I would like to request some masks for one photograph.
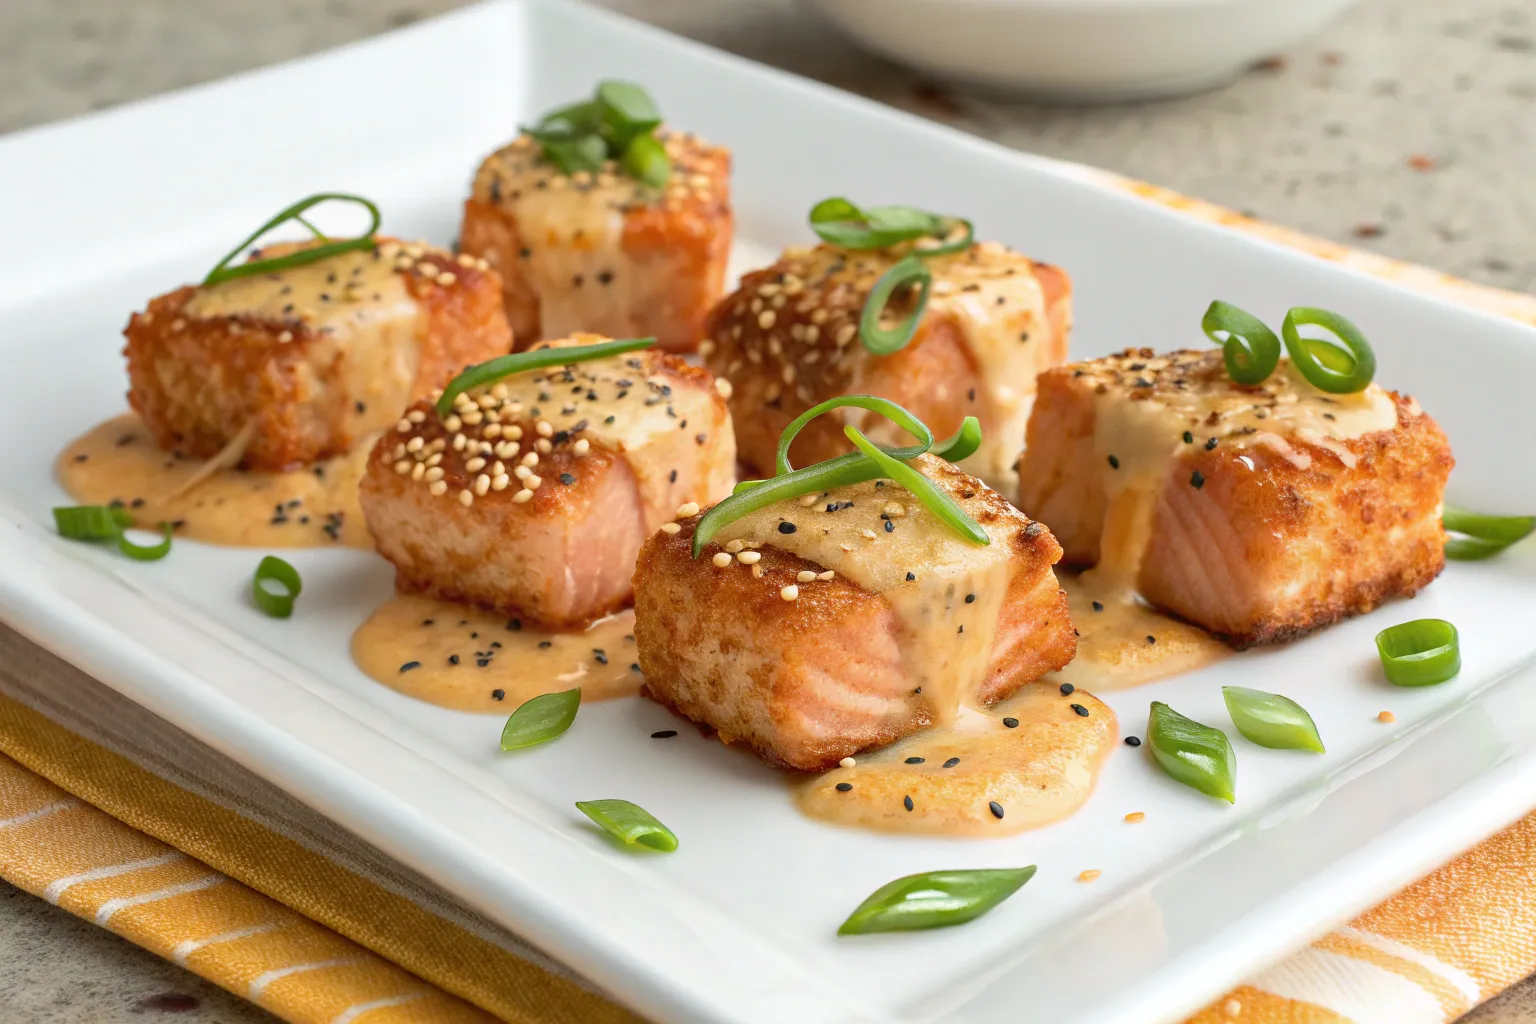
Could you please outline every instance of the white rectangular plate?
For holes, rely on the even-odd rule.
[[[498,721],[417,704],[366,679],[348,660],[348,635],[392,586],[389,566],[365,552],[307,550],[292,557],[307,581],[299,615],[284,623],[259,616],[243,597],[258,553],[182,543],[166,561],[142,565],[54,537],[48,509],[66,501],[49,468],[62,444],[125,406],[119,329],[147,297],[198,276],[249,227],[298,195],[339,188],[378,198],[390,233],[449,241],[476,161],[538,113],[613,75],[646,82],[673,121],[735,149],[741,268],[805,238],[804,211],[827,194],[917,204],[974,217],[980,233],[1067,268],[1077,283],[1076,355],[1201,344],[1197,317],[1217,295],[1273,318],[1292,303],[1345,310],[1377,341],[1383,383],[1415,394],[1447,429],[1461,461],[1453,482],[1459,500],[1490,511],[1536,510],[1536,462],[1524,413],[1536,367],[1533,333],[1092,185],[1085,176],[579,6],[503,1],[301,62],[0,141],[0,238],[0,616],[51,649],[283,787],[657,1019],[719,1022],[1020,1021],[1146,1024],[1175,1018],[1536,805],[1533,605],[1536,561],[1529,546],[1493,563],[1453,565],[1425,594],[1287,647],[1244,654],[1198,674],[1107,696],[1126,733],[1141,733],[1150,698],[1218,723],[1223,681],[1285,692],[1313,711],[1330,749],[1324,757],[1238,746],[1240,802],[1229,808],[1176,785],[1127,748],[1117,751],[1092,802],[1068,823],[989,842],[904,838],[837,830],[799,817],[778,774],[691,732],[664,744],[647,735],[677,722],[642,699],[591,706],[559,743],[513,757],[497,752]],[[837,940],[835,926],[864,895],[893,877],[926,869],[1034,863],[1036,880],[985,919],[950,931]],[[1424,615],[1448,616],[1462,628],[1466,668],[1455,682],[1421,690],[1394,689],[1381,680],[1371,637],[1386,624]],[[682,848],[671,856],[628,855],[605,842],[571,806],[574,799],[633,798],[676,829]],[[1092,886],[1072,880],[1086,867],[1104,872]]]

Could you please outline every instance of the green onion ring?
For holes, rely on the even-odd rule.
[[[832,197],[814,205],[808,216],[810,227],[822,240],[842,248],[856,251],[883,248],[909,241],[933,238],[939,244],[914,248],[914,255],[928,257],[963,251],[974,242],[974,226],[969,220],[930,212],[919,208],[903,205],[862,208],[843,197]],[[958,227],[962,228],[961,237],[952,241],[944,241]]]
[[[639,845],[662,852],[672,852],[678,848],[678,839],[671,830],[645,809],[629,801],[620,799],[606,799],[591,801],[577,801],[575,806],[607,833],[629,846]]]
[[[299,573],[291,564],[280,558],[270,555],[263,558],[256,569],[252,584],[252,594],[255,604],[267,615],[274,618],[287,618],[291,616],[294,603],[302,590],[302,580]],[[267,588],[264,584],[269,581],[279,584],[285,592],[279,593]]]
[[[339,193],[319,193],[300,201],[279,212],[231,250],[209,273],[202,282],[205,287],[232,279],[313,263],[344,252],[368,250],[375,245],[374,235],[380,226],[381,216],[379,209],[372,201],[358,195]],[[300,215],[312,207],[329,200],[339,200],[360,204],[368,209],[371,220],[367,231],[361,236],[300,250],[270,260],[258,260],[232,266],[227,265],[261,236],[290,219],[304,220]]]
[[[871,442],[855,426],[847,425],[843,428],[846,436],[879,467],[881,476],[891,479],[908,490],[944,522],[974,544],[985,546],[991,543],[990,536],[944,491],[925,475],[912,466],[893,458]]]
[[[1267,325],[1241,308],[1216,299],[1209,306],[1201,321],[1202,330],[1213,341],[1222,346],[1225,364],[1229,377],[1235,382],[1250,386],[1262,383],[1276,368],[1282,349],[1281,341]]]
[[[162,542],[152,545],[140,545],[128,540],[125,535],[119,535],[117,545],[121,553],[133,559],[141,561],[155,561],[166,557],[171,551],[173,540],[173,526],[167,522],[163,522],[159,525],[163,535]]]
[[[56,527],[61,537],[73,540],[117,540],[126,528],[133,525],[132,516],[119,506],[85,506],[57,507],[52,509]]]
[[[1315,387],[1325,392],[1339,394],[1360,392],[1372,382],[1376,368],[1375,354],[1365,337],[1351,321],[1339,314],[1315,307],[1292,307],[1282,321],[1282,333],[1286,349],[1299,372]],[[1303,338],[1297,329],[1301,325],[1321,326],[1338,338],[1336,342]]]
[[[859,332],[862,343],[872,354],[889,355],[902,349],[911,341],[916,332],[927,306],[932,283],[932,276],[927,267],[915,256],[907,256],[893,264],[877,281],[869,295],[860,317]],[[921,287],[914,309],[908,315],[891,328],[880,327],[881,315],[896,290],[914,283]]]
[[[436,406],[439,415],[446,418],[452,412],[454,399],[466,391],[518,373],[554,366],[563,366],[622,354],[652,347],[657,340],[653,337],[616,340],[581,346],[553,346],[509,354],[473,366],[453,378],[437,401]]]
[[[918,439],[921,449],[918,454],[928,451],[933,446],[933,436],[930,429],[920,420],[903,407],[887,399],[869,395],[846,395],[823,402],[803,412],[792,421],[781,434],[776,454],[776,476],[792,472],[794,467],[789,462],[788,453],[793,441],[803,428],[820,415],[838,408],[859,408],[878,413]]]
[[[1423,686],[1441,683],[1457,675],[1461,668],[1458,630],[1448,620],[1427,618],[1401,623],[1382,630],[1375,638],[1384,672],[1391,683],[1400,686]]]
[[[913,250],[914,255],[925,258],[961,252],[969,248],[974,242],[974,225],[969,219],[944,217],[945,230],[944,235],[935,237],[945,237],[953,231],[954,226],[958,225],[963,228],[961,237],[953,241],[943,242],[933,246],[926,246],[919,243]]]
[[[760,482],[746,489],[739,486],[736,492],[711,507],[696,524],[692,544],[692,555],[696,558],[708,542],[726,525],[770,505],[806,494],[859,483],[885,476],[878,466],[862,454],[855,452]]]
[[[1446,557],[1457,560],[1482,560],[1492,557],[1531,534],[1536,528],[1536,516],[1495,516],[1476,513],[1448,505],[1443,512],[1442,521],[1446,530],[1459,535],[1448,538],[1445,547]]]
[[[953,463],[960,463],[980,449],[983,437],[979,421],[975,416],[966,416],[958,431],[945,441],[937,443],[932,451],[937,456]]]

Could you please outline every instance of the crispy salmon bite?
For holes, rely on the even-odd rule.
[[[833,245],[788,249],[775,264],[745,275],[738,289],[715,306],[706,323],[706,365],[732,383],[738,448],[745,465],[761,473],[771,468],[780,432],[801,412],[831,397],[854,392],[881,396],[903,404],[941,436],[954,432],[967,414],[978,417],[986,442],[963,465],[994,487],[1010,495],[1017,487],[1015,465],[1022,447],[1037,373],[1065,361],[1071,324],[1071,283],[1066,272],[990,242],[968,244],[958,252],[921,256],[917,267],[932,279],[925,311],[916,313],[916,287],[897,288],[885,316],[918,318],[910,341],[895,350],[866,339],[860,322],[880,279],[925,250],[922,242],[904,241],[876,249]],[[799,466],[851,450],[837,423],[822,419],[800,434],[790,458]],[[879,426],[872,437],[895,442]],[[857,411],[854,424],[867,422]]]
[[[802,770],[827,770],[858,751],[897,740],[929,724],[951,720],[965,706],[992,704],[1072,659],[1076,643],[1065,600],[1051,568],[1062,552],[1048,530],[1024,516],[980,480],[926,453],[909,463],[952,499],[990,541],[982,546],[958,533],[914,494],[888,480],[873,479],[767,505],[725,525],[693,554],[700,517],[683,517],[678,530],[658,532],[645,543],[635,569],[635,633],[646,695],[715,732],[725,743],[741,742],[771,764]]]
[[[512,336],[501,308],[499,277],[484,261],[415,243],[379,238],[369,245],[303,264],[175,290],[152,300],[144,312],[133,314],[125,331],[131,403],[161,448],[208,459],[234,446],[243,448],[238,463],[244,469],[277,472],[345,453],[361,440],[393,424],[410,402],[439,387],[458,369],[511,350]],[[271,246],[251,254],[251,262],[283,258],[325,244],[319,241]]]
[[[1412,596],[1443,569],[1442,493],[1454,461],[1443,431],[1412,399],[1371,384],[1353,393],[1326,393],[1313,386],[1288,359],[1259,385],[1238,384],[1228,376],[1220,349],[1159,354],[1137,348],[1114,356],[1054,369],[1041,376],[1022,469],[1018,502],[1051,526],[1071,563],[1094,565],[1098,584],[1129,599],[1136,595],[1211,632],[1236,647],[1287,640],[1374,608],[1393,596]]]
[[[656,336],[662,348],[675,352],[693,352],[701,337],[703,316],[722,292],[734,221],[730,203],[730,152],[689,134],[658,129],[659,120],[626,122],[627,145],[620,149],[609,121],[617,116],[602,98],[625,83],[602,83],[596,100],[550,115],[529,131],[485,159],[474,178],[472,193],[464,205],[461,245],[465,252],[484,259],[502,274],[504,306],[520,346],[540,338],[560,338],[577,330],[614,336]],[[579,143],[557,137],[554,122],[582,111],[578,123],[557,121],[580,139],[593,141],[601,155],[588,160],[580,156]]]
[[[636,350],[594,335],[577,335],[511,358],[524,361],[549,349],[572,348],[572,360],[505,375],[451,397],[445,416],[433,402],[418,402],[374,447],[361,487],[362,507],[379,552],[396,566],[398,589],[478,606],[555,629],[581,626],[629,603],[635,558],[645,538],[689,503],[711,502],[729,493],[734,479],[734,448],[728,408],[713,376],[659,350]],[[605,346],[616,354],[586,359],[588,346]]]

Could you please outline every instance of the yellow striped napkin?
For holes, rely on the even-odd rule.
[[[0,626],[0,875],[16,886],[98,924],[295,1024],[513,1022],[517,1024],[616,1024],[639,1021],[577,976],[268,784],[5,628]],[[1371,911],[1230,993],[1192,1018],[1190,1024],[1442,1024],[1536,970],[1536,815],[1532,815]],[[1209,221],[1233,226],[1473,306],[1536,324],[1536,298],[1490,289],[1304,236],[1146,185],[1083,169],[1084,175]]]

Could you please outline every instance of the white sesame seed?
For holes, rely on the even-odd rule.
[[[701,356],[706,357],[710,355],[715,351],[716,343],[711,339],[705,339],[698,345],[698,351]]]
[[[401,460],[396,463],[394,467],[397,474],[404,475],[412,471],[412,462],[408,460]]]
[[[835,572],[831,570],[827,570],[817,574],[816,579],[820,581],[831,581],[835,576]]]
[[[464,424],[472,426],[480,425],[484,420],[484,415],[478,408],[471,408],[463,411],[462,418]]]
[[[447,491],[447,482],[440,480],[432,482],[429,486],[429,493],[435,496],[441,496]]]
[[[513,475],[520,480],[525,480],[532,474],[532,470],[525,465],[517,465],[513,471]]]
[[[856,325],[849,323],[839,328],[835,341],[839,348],[845,347],[850,342],[851,342],[857,331]]]
[[[698,514],[700,506],[697,502],[689,501],[678,507],[676,514],[676,518],[687,518]]]
[[[420,424],[425,421],[426,415],[424,411],[417,409],[413,409],[407,413],[405,418],[414,424]]]
[[[733,384],[727,379],[722,377],[716,379],[714,383],[715,390],[720,397],[724,399],[730,399],[733,393]]]
[[[776,323],[776,313],[770,309],[764,309],[758,316],[757,321],[760,328],[764,330],[770,329]]]
[[[464,507],[469,507],[473,504],[474,496],[470,490],[466,489],[460,491],[459,496],[459,501]]]
[[[843,757],[839,763],[841,768],[849,769],[855,767],[857,763],[854,757]]]
[[[501,381],[494,384],[491,388],[489,393],[498,401],[503,402],[509,397],[510,392],[505,382]]]
[[[425,444],[424,438],[417,436],[411,438],[407,443],[407,451],[412,452],[421,451]]]
[[[293,339],[293,335],[291,331],[284,330],[278,334],[278,341],[284,343],[291,342]]]
[[[540,460],[537,452],[531,451],[524,455],[521,461],[524,466],[531,467],[537,465]]]
[[[725,545],[725,551],[733,555],[737,554],[743,550],[745,545],[741,539],[731,541]]]
[[[415,481],[419,481],[423,479],[427,468],[424,462],[416,462],[412,469],[411,478]]]
[[[533,489],[539,488],[543,481],[541,476],[531,473],[522,480],[526,487]]]
[[[427,466],[432,467],[439,465],[443,458],[442,452],[437,452],[428,457],[425,463]]]
[[[498,422],[491,422],[482,429],[482,436],[488,439],[492,439],[499,438],[502,432],[502,425]],[[488,416],[496,416],[494,412]]]
[[[660,529],[665,533],[672,535],[677,534],[681,529],[680,525],[674,522],[663,523]]]
[[[538,452],[545,454],[549,454],[553,449],[553,443],[547,438],[540,437],[535,443],[535,447]]]
[[[451,433],[455,433],[461,430],[463,425],[460,417],[455,414],[450,414],[443,422],[444,429]]]
[[[813,571],[807,570],[803,570],[797,573],[797,582],[802,583],[808,583],[816,580],[817,574]]]
[[[453,439],[451,446],[455,452],[459,452],[463,451],[469,439],[463,433],[456,433]]]
[[[402,418],[396,425],[397,432],[402,433],[407,433],[411,431],[412,425],[409,420]]]
[[[490,476],[482,473],[476,479],[474,485],[474,491],[477,496],[484,496],[491,488],[492,480]]]
[[[576,441],[573,446],[574,453],[578,456],[586,456],[590,450],[590,441],[584,438]]]
[[[906,510],[904,506],[898,502],[892,501],[885,504],[883,510],[884,514],[893,518],[898,518],[906,515]]]
[[[866,529],[861,532],[863,537],[868,540],[874,540],[877,536],[872,529]]]
[[[442,479],[446,472],[440,467],[433,467],[425,471],[425,478],[430,482]]]
[[[474,266],[475,258],[466,253],[460,253],[456,258],[456,262],[460,265],[466,267]]]
[[[486,464],[486,460],[482,457],[477,456],[466,461],[465,466],[466,471],[472,473],[477,472],[483,468]]]
[[[716,567],[723,568],[732,564],[733,558],[731,554],[723,551],[716,553],[711,560]]]
[[[815,493],[811,493],[799,497],[798,502],[804,507],[809,507],[817,504],[821,496]]]
[[[748,550],[742,552],[737,556],[739,561],[744,564],[751,565],[758,562],[762,557],[760,552]]]
[[[494,453],[500,458],[505,459],[509,459],[515,456],[518,452],[520,446],[513,442],[504,440],[494,446]]]
[[[417,269],[423,274],[429,277],[435,277],[438,273],[438,268],[434,263],[428,262],[421,262],[417,265]]]
[[[781,598],[786,601],[793,601],[797,599],[799,595],[799,589],[797,585],[792,584],[786,586],[781,589],[780,594]]]
[[[439,286],[447,287],[453,285],[457,280],[456,275],[450,272],[444,272],[437,275],[436,282]]]
[[[536,432],[540,437],[547,438],[552,436],[554,432],[553,425],[547,421],[543,420],[539,420],[535,425]]]
[[[525,503],[533,497],[533,491],[527,488],[523,488],[514,495],[512,500],[516,503]]]

